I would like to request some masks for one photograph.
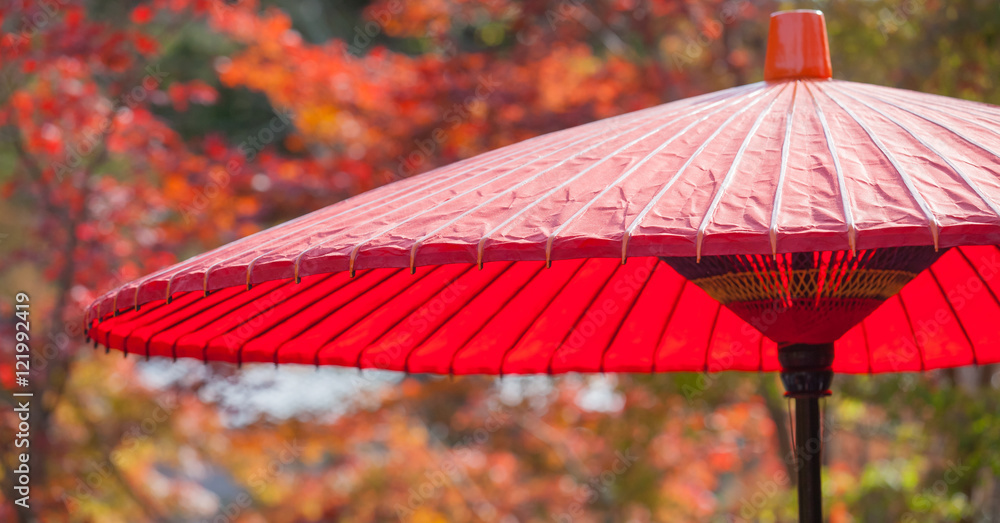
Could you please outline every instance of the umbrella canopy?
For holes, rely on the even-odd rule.
[[[542,136],[365,193],[165,269],[105,294],[87,309],[88,336],[108,347],[149,356],[193,357],[207,361],[297,363],[454,374],[780,370],[788,395],[796,398],[795,428],[800,520],[821,521],[819,398],[827,394],[834,373],[913,371],[1000,361],[998,258],[1000,254],[1000,107],[832,79],[824,20],[818,11],[793,11],[772,15],[764,82],[688,99]]]
[[[458,374],[779,370],[777,343],[837,341],[833,370],[848,373],[911,371],[1000,361],[1000,334],[992,326],[1000,311],[996,278],[1000,237],[1000,107],[919,93],[831,79],[823,18],[814,12],[791,12],[772,19],[766,81],[671,103],[545,135],[370,191],[146,276],[102,296],[87,310],[90,337],[108,347],[149,356],[191,357],[208,361],[298,363]],[[812,253],[803,268],[791,253]],[[797,281],[796,264],[813,276]],[[804,332],[803,322],[825,326]]]

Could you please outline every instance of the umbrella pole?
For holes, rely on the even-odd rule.
[[[795,419],[796,447],[795,452],[797,465],[799,509],[799,517],[801,522],[810,523],[818,523],[822,521],[821,464],[820,414],[818,397],[795,398]]]
[[[819,399],[830,394],[829,387],[832,381],[833,343],[825,344],[791,344],[779,346],[779,361],[782,367],[781,378],[786,390],[786,396],[795,399],[795,458],[799,507],[799,518],[801,523],[819,523],[823,522],[821,479],[821,468],[822,438]]]

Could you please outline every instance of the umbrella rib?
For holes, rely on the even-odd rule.
[[[143,310],[142,312],[137,313],[135,317],[130,319],[135,320],[151,315],[150,314],[162,309],[166,305],[161,303]],[[131,335],[136,329],[133,329],[123,338],[121,350],[126,357],[128,353],[128,341]]]
[[[221,333],[208,339],[202,348],[203,356],[206,362],[208,361],[207,352],[212,342],[217,339],[231,332],[248,323],[257,317],[267,312],[272,309],[266,309],[264,310],[259,310],[256,314]],[[256,338],[265,334],[280,324],[279,322],[243,341],[237,349],[237,364],[241,366],[242,360],[242,352],[245,345]],[[286,298],[274,303],[271,308],[277,307],[277,305],[283,304],[296,297],[298,293],[291,293]],[[322,279],[312,284],[317,286],[327,282],[337,275],[329,274]],[[323,295],[309,303],[306,307],[314,305],[328,295]],[[344,283],[328,292],[330,293],[335,292],[344,286]],[[291,315],[301,312],[305,307],[303,307],[293,312]]]
[[[195,300],[187,304],[163,318],[165,320],[176,315],[183,315],[183,313],[189,313],[188,315],[152,333],[146,338],[145,343],[146,354],[148,356],[153,338],[160,334],[172,329],[212,308],[220,308],[227,304],[233,307],[222,310],[222,314],[227,314],[241,305],[234,305],[227,303],[234,299],[242,293],[234,292],[230,296],[226,296],[215,303],[210,303],[206,304],[202,299]],[[172,359],[176,361],[177,357],[176,352],[176,343],[172,345]],[[189,310],[193,307],[198,305],[202,306],[193,312]]]
[[[390,209],[380,215],[383,217],[447,191],[472,179],[478,178],[507,164],[538,153],[538,148],[533,148],[522,154],[508,154],[494,158],[489,161],[478,163],[468,169],[464,169],[442,178],[435,183],[425,185],[422,189],[432,188],[439,184],[444,183],[457,179],[458,181],[408,202],[400,207]],[[305,253],[338,237],[331,234],[331,237],[305,249],[294,260],[294,276],[296,280],[300,280],[300,262]],[[293,240],[289,240],[272,248],[253,259],[248,266],[248,284],[253,266],[260,258],[271,254],[282,247],[291,244]],[[396,198],[392,199],[366,211],[366,213],[407,198],[413,192],[405,192],[401,190]],[[543,147],[555,145],[559,146],[573,139],[569,138],[565,140],[554,139],[551,143],[543,141]],[[345,214],[350,210],[326,218],[309,226],[314,227]],[[291,236],[301,230],[295,230],[271,241],[277,241]],[[490,167],[470,177],[465,176],[475,170],[484,167]],[[239,258],[247,253],[244,251],[229,259]],[[494,165],[498,160],[503,162]],[[445,202],[452,200],[447,198]]]
[[[920,93],[916,93],[902,89],[891,89],[896,97],[903,98],[912,103],[958,118],[954,113],[956,110],[972,117],[997,119],[1000,114],[986,110],[980,110],[980,103],[952,98],[944,98],[950,103],[947,105],[937,102],[937,96]],[[873,92],[888,90],[884,87],[851,82],[852,88]],[[974,122],[969,122],[995,134],[1000,134],[995,130]],[[984,109],[995,109],[989,106]],[[911,96],[916,94],[921,96]]]
[[[308,332],[367,293],[369,291],[363,291],[333,309],[311,323],[294,336],[280,343],[275,350],[279,351],[285,346]],[[370,310],[377,310],[402,294],[435,271],[440,266],[435,266],[426,273],[415,278],[411,278],[410,282],[390,296],[383,300]],[[314,362],[315,366],[320,366],[319,356],[325,346],[332,342],[350,328],[356,324],[345,325],[343,329],[329,336],[325,337],[323,342],[318,344],[314,354]],[[403,269],[396,269],[382,280],[376,283],[376,285],[381,284],[390,279],[400,274]],[[360,368],[357,363],[355,367]]]
[[[610,137],[573,154],[523,180],[512,186],[507,188],[473,207],[464,211],[455,217],[415,240],[411,247],[410,266],[415,268],[416,253],[423,240],[468,216],[496,200],[514,191],[550,171],[557,168],[587,152],[630,133],[653,120],[653,118],[648,118],[641,124]],[[481,249],[477,256],[477,265],[482,268],[483,262]],[[584,138],[571,145],[585,141],[590,138]],[[352,264],[354,255],[356,251],[352,251]]]
[[[110,349],[110,339],[111,331],[125,328],[139,318],[143,318],[143,325],[148,325],[164,319],[174,313],[174,311],[164,310],[162,306],[149,308],[148,311],[137,313],[135,317],[124,320],[119,324],[115,324],[105,327],[108,329],[104,338],[104,345]],[[126,350],[127,343],[133,333],[141,327],[132,327],[123,338],[123,350]],[[99,328],[103,321],[98,321],[96,327],[91,328]],[[99,343],[101,342],[94,336],[93,340]],[[180,298],[184,299],[186,295]],[[190,305],[190,302],[184,305]]]
[[[779,273],[778,258],[778,254],[773,254],[769,261],[767,256],[755,255],[735,256],[727,257],[727,259],[733,259],[743,268],[748,270],[742,271],[750,274],[765,291],[771,293],[772,297],[775,293],[782,295],[781,290],[783,287]]]
[[[961,247],[956,247],[955,249],[965,261],[990,295],[996,304],[1000,307],[1000,300],[991,287],[987,283],[985,279],[965,253]]]
[[[446,281],[443,286],[430,297],[413,306],[414,308],[406,312],[398,319],[385,327],[382,331],[358,352],[355,368],[362,369],[362,362],[364,353],[370,349],[376,343],[384,338],[392,330],[403,323],[404,320],[408,318],[431,300],[446,290],[450,286],[470,272],[473,267],[469,266],[461,270],[461,272]],[[412,283],[392,298],[394,299],[413,287]],[[345,330],[332,337],[327,343],[331,343],[345,332]],[[374,310],[382,308],[390,300],[388,300]]]
[[[764,119],[769,115],[771,110],[789,84],[785,82],[780,89],[774,96],[770,102],[757,117],[737,151],[733,161],[714,195],[709,207],[706,211],[696,233],[696,260],[700,262],[705,233],[723,196],[733,181],[743,158],[745,152]]]
[[[278,227],[285,233],[269,239],[257,247],[268,245],[290,237],[308,228],[316,226],[349,213],[355,212],[374,204],[379,204],[363,212],[370,212],[411,196],[414,190],[426,190],[453,179],[462,177],[478,168],[491,165],[495,162],[514,157],[515,154],[505,153],[499,154],[484,160],[475,161],[478,157],[467,160],[458,164],[463,169],[454,169],[458,171],[444,176],[440,179],[435,179],[447,171],[450,166],[446,166],[439,169],[439,173],[429,176],[436,171],[431,171],[421,177],[428,177],[413,183],[416,187],[411,187],[404,183],[393,191],[385,190],[386,194],[378,198],[373,198],[359,205],[322,218],[318,215],[327,211],[333,212],[338,207],[344,207],[337,204],[322,208]],[[208,273],[220,264],[244,256],[251,251],[244,249],[209,267],[206,271],[205,279],[207,283]],[[165,271],[173,269],[177,271],[172,275],[168,284],[168,291],[173,279],[196,260],[192,259],[177,266],[168,267]],[[543,147],[549,145],[549,139],[558,144],[560,141],[547,134],[527,141],[541,141]],[[233,244],[226,246],[227,252],[235,252],[228,247],[237,247],[246,242],[239,240]],[[310,216],[321,219],[304,222],[303,219]],[[288,245],[289,241],[278,245],[278,247]],[[276,249],[270,249],[267,253],[272,253]],[[382,187],[392,187],[392,183]],[[528,156],[530,152],[521,156]],[[548,136],[546,140],[540,140]]]
[[[785,133],[782,145],[781,160],[774,199],[772,205],[772,210],[769,228],[769,237],[772,249],[772,255],[777,256],[777,237],[779,213],[781,204],[783,187],[787,171],[792,139],[792,132],[794,121],[795,104],[797,96],[797,91],[800,81],[796,80],[794,85],[790,104],[786,116],[786,126]]]
[[[862,320],[861,327],[862,331],[862,335],[866,350],[867,356],[867,364],[868,372],[869,376],[873,374],[873,366],[872,362],[873,358],[872,353],[872,349],[867,330],[866,322]]]
[[[776,87],[772,87],[762,92],[762,94],[730,116],[691,154],[685,162],[663,187],[657,192],[624,231],[622,245],[622,258],[623,264],[627,258],[627,250],[629,241],[634,231],[645,217],[658,202],[661,198],[685,172],[687,169],[700,154],[730,123],[759,101],[766,97],[762,95],[775,91]],[[707,119],[708,115],[702,119]]]
[[[294,334],[278,344],[274,351],[275,356],[289,342],[300,336],[345,307],[368,291],[363,291],[348,300],[332,309],[321,317],[316,319]],[[346,288],[350,285],[357,285],[373,272],[366,271],[356,278],[348,281],[345,285],[338,288],[337,290],[342,290]],[[246,345],[256,340],[272,329],[267,329],[247,339],[240,348],[241,353]],[[396,269],[377,282],[376,285],[385,281],[399,273],[402,269]],[[293,314],[298,314],[306,310],[305,306],[297,311]],[[332,294],[326,294],[323,298],[327,298]],[[320,365],[317,360],[316,365]]]
[[[922,348],[918,339],[909,313],[901,292],[896,294],[896,297],[900,303],[905,318],[915,345],[918,351],[918,356],[920,360],[920,368],[921,372],[926,371],[925,359]]]
[[[454,201],[466,195],[474,192],[494,182],[499,178],[509,176],[525,165],[529,165],[549,156],[563,151],[598,134],[602,131],[599,129],[589,134],[582,139],[571,142],[572,138],[560,141],[555,141],[554,145],[561,148],[532,160],[497,177],[492,178],[462,193],[444,200],[407,218],[402,221],[384,229],[355,246],[351,253],[349,270],[353,273],[355,260],[357,252],[361,245],[441,206]],[[538,149],[533,149],[518,156],[510,155],[506,161],[474,175],[460,178],[457,182],[408,203],[398,208],[393,209],[383,214],[382,217],[387,216],[404,208],[424,201],[431,197],[445,192],[453,188],[485,175],[507,164],[538,154]],[[341,236],[333,235],[301,251],[294,259],[294,271],[297,278],[300,273],[301,259],[310,251]],[[463,175],[472,171],[466,171]]]
[[[498,177],[493,177],[482,183],[455,196],[439,202],[430,207],[408,217],[401,221],[383,229],[357,244],[351,249],[349,261],[349,270],[353,272],[360,247],[366,243],[382,235],[438,208],[446,204],[457,200],[464,196],[474,193],[504,177],[512,175],[522,168],[548,157],[562,152],[601,134],[605,129],[599,128],[594,131],[575,141],[571,138],[556,143],[560,148],[536,158],[524,164],[519,165]],[[503,165],[537,154],[538,150],[534,150],[513,158],[495,167],[459,181],[433,194],[409,203],[400,208],[394,209],[385,215],[398,211],[404,207],[418,203],[435,194],[443,192],[486,174]],[[311,250],[340,237],[333,236],[309,247],[298,254],[295,258],[294,262],[297,274],[303,257]],[[646,118],[637,118],[628,122],[632,123],[638,121],[640,125],[654,117],[650,116]],[[415,270],[411,256],[411,273]]]
[[[339,305],[326,314],[307,325],[278,345],[274,350],[275,355],[289,341],[298,337],[328,317],[364,294],[364,292]],[[250,337],[241,345],[239,349],[241,353],[247,345],[268,333],[279,325],[275,325]],[[357,282],[364,280],[367,275],[372,274],[372,271],[365,271],[355,279],[351,279],[335,290],[340,291],[351,285],[357,285]],[[383,278],[378,283],[385,281],[399,273],[401,269],[396,269]],[[293,315],[299,314],[322,300],[321,299],[306,307],[303,307],[295,311]],[[326,294],[321,298],[329,298],[334,291]]]
[[[206,304],[199,299],[195,299],[175,310],[169,312],[168,314],[157,320],[154,324],[160,321],[166,320],[177,315],[181,315],[188,312],[191,307],[200,306],[202,307],[185,317],[168,325],[164,328],[151,333],[144,341],[146,358],[149,358],[150,345],[153,337],[166,331],[203,312],[207,308]],[[129,330],[129,332],[126,338],[131,338],[134,333],[141,328],[148,325],[137,326]],[[209,305],[220,305],[233,298],[238,294],[234,293],[233,295],[221,299],[218,303]],[[106,346],[110,347],[110,331],[107,340]],[[172,358],[176,360],[175,353]]]
[[[618,272],[622,265],[616,265],[609,275],[607,279],[602,283],[574,321],[571,327],[562,338],[560,342],[549,356],[546,368],[546,374],[553,375],[553,367],[552,365],[556,355],[576,329],[579,324],[584,318],[586,314],[594,304]]]
[[[557,168],[586,152],[633,132],[654,119],[650,117],[642,123],[625,131],[576,153],[512,186],[470,209],[464,211],[459,215],[415,240],[411,247],[410,264],[411,270],[415,267],[417,251],[424,240],[442,230],[448,226],[455,223],[495,200],[514,191],[524,185],[536,179],[547,172]],[[483,255],[482,248],[484,240],[480,240],[477,250],[477,264],[481,267],[483,263]],[[677,114],[678,111],[667,114]],[[580,140],[572,145],[584,141]]]
[[[369,315],[384,307],[389,303],[393,301],[406,292],[415,287],[417,283],[425,279],[442,266],[434,266],[424,274],[414,278],[405,286],[373,307],[369,309]],[[357,322],[347,325],[343,329],[325,338],[323,342],[319,344],[315,354],[315,362],[318,367],[319,359],[320,354],[325,347],[335,341],[352,327],[356,326]],[[365,291],[339,306],[333,311],[325,315],[320,321],[316,322],[310,327],[301,333],[304,334],[316,326],[321,322],[331,317],[333,314],[342,309],[367,292]],[[361,363],[364,353],[368,346],[359,350],[354,367],[362,370]],[[390,277],[395,277],[402,273],[402,269],[396,269]],[[395,322],[384,331],[383,334],[400,323],[400,321]],[[290,340],[280,344],[279,349],[289,342]],[[468,269],[456,276],[456,278],[466,273]],[[379,284],[389,279],[388,277]]]
[[[454,375],[454,364],[457,357],[458,353],[467,348],[468,344],[480,334],[484,328],[518,296],[542,271],[546,266],[540,265],[536,271],[510,296],[478,327],[474,330],[472,334],[452,353],[449,364],[449,375]]]
[[[865,89],[857,89],[857,91],[862,93],[866,96],[877,100],[932,123],[938,126],[974,146],[994,156],[1000,158],[1000,153],[958,131],[953,127],[941,121],[921,113],[915,111],[870,93]],[[993,134],[1000,134],[1000,133],[986,127],[981,124],[951,113],[947,113],[933,105],[928,105],[914,101],[915,104],[933,111],[943,114],[984,130]]]
[[[231,332],[248,323],[254,319],[266,313],[270,310],[295,298],[299,294],[295,293],[290,293],[284,298],[277,301],[273,302],[271,308],[262,310],[259,308],[255,313],[223,332],[211,338],[210,337],[203,348],[203,351],[207,350],[210,342],[222,336]],[[312,285],[321,285],[337,275],[334,272],[326,275],[320,280]],[[277,287],[268,293],[269,294],[281,288]],[[281,287],[290,282],[287,280]],[[314,300],[314,303],[320,300]],[[259,296],[257,299],[263,298]],[[331,292],[338,290],[334,289]]]
[[[568,185],[601,164],[638,143],[656,134],[683,117],[680,117],[658,127],[598,160],[562,182],[519,210],[489,231],[480,239],[477,245],[477,257],[479,265],[482,266],[484,253],[485,243],[488,238],[524,213],[562,188]],[[546,264],[551,262],[549,248],[546,248]],[[608,140],[583,151],[588,151],[611,140]],[[552,167],[558,167],[568,159]]]
[[[414,343],[404,359],[404,373],[410,374],[409,362],[412,355],[420,346],[432,337],[461,312],[463,308],[459,307],[430,331],[430,332],[419,341]],[[469,305],[491,286],[493,285],[509,271],[514,266],[516,262],[509,262],[509,264],[498,272],[492,279],[469,297],[465,299],[463,307]],[[388,329],[374,341],[370,345],[374,344],[388,333]],[[436,297],[447,290],[447,286],[440,291],[434,296]],[[466,270],[460,277],[469,273]],[[434,298],[432,298],[423,304],[425,305]],[[458,281],[457,277],[452,281]]]
[[[711,350],[711,347],[715,337],[717,323],[721,313],[722,305],[721,303],[717,302],[717,306],[709,332],[709,337],[706,344],[703,370],[704,374],[709,372],[709,362]]]
[[[841,194],[843,210],[847,227],[848,241],[849,250],[853,256],[856,252],[856,239],[857,233],[850,205],[850,198],[847,190],[845,176],[840,161],[838,152],[833,135],[825,115],[815,95],[809,87],[808,83],[802,83],[813,102],[813,106],[824,132],[824,136],[833,161],[838,183],[838,188]]]
[[[368,291],[363,291],[348,300],[332,309],[321,317],[312,322],[300,330],[295,334],[279,344],[275,349],[275,355],[289,342],[301,336],[334,314],[353,302]],[[402,269],[396,269],[375,284],[377,285],[384,282],[400,273]],[[319,349],[317,349],[314,355],[314,364],[319,367]],[[366,274],[371,274],[370,271],[364,273],[356,279],[352,279],[350,283],[354,283],[361,280]],[[418,281],[427,275],[430,271],[428,273],[417,278]],[[320,346],[324,345],[332,339],[331,337]],[[247,343],[256,339],[255,337],[247,341]]]
[[[241,343],[237,349],[237,366],[242,365],[242,353],[246,345],[266,334],[280,325],[285,320],[281,320],[281,322],[277,322],[269,327],[248,337]],[[289,317],[293,316],[312,306],[326,298],[331,294],[345,287],[349,282],[345,282],[327,292],[291,313]],[[236,326],[232,327],[225,332],[210,338],[203,347],[203,352],[207,362],[207,351],[213,341],[226,334],[238,328],[249,321],[249,319]],[[332,273],[313,284],[317,286],[326,283],[337,275]],[[293,293],[274,305],[283,304],[296,297],[298,294]],[[277,357],[278,352],[276,348],[273,357],[275,364],[278,364]]]
[[[291,313],[290,317],[297,315],[327,298],[335,292],[342,290],[354,282],[360,281],[372,272],[366,271],[356,279],[347,280],[337,287],[327,292],[323,293],[320,297]],[[242,361],[242,353],[246,345],[264,336],[283,323],[279,322],[247,338],[238,349],[238,358]],[[329,313],[322,318],[307,326],[291,337],[285,340],[293,339],[301,334],[329,315]],[[274,349],[273,359],[277,362],[279,349],[286,343],[282,342]],[[331,313],[342,308],[353,300],[352,299],[337,307]],[[391,277],[400,271],[398,269],[384,278],[382,281]],[[324,283],[337,275],[332,274],[328,278],[316,283]]]
[[[510,157],[514,154],[496,152],[496,156],[486,160],[476,157],[431,171],[422,175],[420,180],[413,183],[414,188],[406,184],[390,184],[375,189],[366,194],[370,195],[383,189],[387,194],[369,200],[353,208],[333,216],[337,217],[349,212],[380,202],[379,207],[406,197],[415,189],[426,189],[454,178],[462,176],[493,161]],[[167,284],[166,298],[169,304],[172,286],[175,276],[188,273],[182,272],[203,260],[219,254],[232,252],[240,246],[271,231],[269,229],[249,235],[223,247],[200,254],[173,266],[169,266],[143,277],[134,284],[139,287],[157,277],[171,274]],[[312,227],[332,217],[328,217],[316,223],[315,219],[342,206],[335,204],[306,214],[280,225],[281,230],[294,229],[282,236],[270,239],[264,245],[281,239],[306,227]],[[599,122],[621,122],[626,123],[638,120],[640,116],[653,111],[656,107],[584,125],[580,128],[597,126]],[[522,145],[538,141],[543,148],[559,142],[558,133],[551,133],[526,140]],[[704,102],[720,95],[716,93],[711,93],[701,97],[695,97],[682,107]],[[436,177],[457,166],[469,167],[441,180],[433,180],[432,173]],[[95,302],[109,300],[113,294],[115,302],[119,293],[126,289],[119,287],[104,294]],[[249,251],[243,250],[223,261],[224,262],[244,255]],[[729,91],[735,91],[752,87],[742,86]],[[393,197],[397,197],[389,201],[384,201]],[[396,190],[385,189],[391,187]]]
[[[163,308],[166,307],[166,303],[162,303],[146,309],[145,309],[136,316],[133,320],[146,317],[157,311],[164,312]],[[121,350],[127,357],[128,353],[128,340],[137,329],[131,329],[122,340],[122,345]],[[154,321],[158,321],[170,315],[170,311],[165,311],[168,313],[153,320]],[[150,323],[148,319],[142,322],[147,325]],[[146,359],[149,360],[149,350],[146,353]],[[110,341],[110,336],[107,340]]]
[[[924,109],[938,113],[959,120],[965,124],[972,126],[995,136],[1000,136],[1000,130],[989,127],[982,123],[962,116],[955,112],[950,112],[935,104],[922,103],[918,101],[910,100],[911,103]],[[981,148],[992,154],[997,155],[995,152],[978,142],[971,142],[976,146]],[[912,113],[924,118],[921,113]],[[873,97],[875,96],[866,92],[866,95]],[[946,126],[947,130],[951,130],[951,127]],[[985,116],[980,117],[985,119]],[[901,106],[902,109],[907,110]],[[865,92],[865,90],[860,91]]]
[[[842,90],[837,89],[837,91],[842,93],[881,115],[902,129],[926,148],[943,160],[962,180],[990,209],[994,214],[1000,217],[1000,209],[993,202],[989,200],[976,183],[971,180],[966,173],[955,164],[950,159],[905,126],[904,124],[880,110]],[[945,126],[928,118],[923,118],[942,127],[963,139],[965,138],[955,131],[949,129]],[[975,143],[967,139],[971,144],[976,145]]]
[[[287,280],[264,292],[259,296],[249,298],[244,294],[237,292],[231,298],[243,295],[244,301],[214,317],[210,318],[207,322],[200,325],[189,330],[183,334],[176,337],[172,345],[172,352],[175,361],[177,357],[176,352],[177,346],[181,339],[186,336],[192,335],[209,326],[214,322],[234,313],[241,308],[249,306],[254,301],[263,298],[288,285],[291,280]],[[205,351],[203,347],[203,363],[209,363],[205,356]],[[214,306],[210,306],[208,310],[214,312]]]
[[[658,360],[658,356],[668,329],[670,323],[678,307],[689,280],[684,278],[678,291],[670,308],[662,328],[661,329],[653,350],[650,373],[656,373],[656,364]]]
[[[576,174],[568,178],[516,212],[484,235],[477,244],[477,258],[482,262],[486,240],[491,236],[524,213],[533,207],[584,175],[593,169],[635,145],[660,132],[667,127],[684,118],[692,116],[698,111],[672,119],[642,136],[626,144],[597,161],[592,163]],[[550,235],[546,243],[546,264],[551,263],[551,240],[554,235]],[[647,155],[639,164],[643,163],[652,156]]]
[[[607,372],[605,364],[607,355],[620,333],[622,328],[630,315],[645,289],[662,263],[658,258],[649,274],[649,275],[642,285],[637,291],[628,308],[624,313],[609,341],[602,351],[599,368],[601,373]]]
[[[954,306],[951,302],[946,291],[945,291],[931,265],[927,270],[930,274],[934,282],[951,312],[970,347],[972,354],[973,364],[977,366],[979,365],[979,359],[976,350],[975,345]]]
[[[675,140],[683,135],[690,129],[710,116],[718,113],[722,107],[693,122],[658,146],[643,158],[623,172],[617,179],[608,184],[599,192],[552,232],[546,240],[546,263],[551,264],[551,253],[554,240],[570,223],[583,214],[598,200],[609,191],[623,182]],[[683,116],[689,117],[728,101],[732,102],[722,108],[728,107],[740,99],[755,92],[749,91],[732,100],[722,99]],[[662,129],[668,125],[678,122],[682,118],[677,118],[657,130]]]
[[[222,247],[195,256],[176,265],[167,267],[146,276],[136,282],[137,287],[158,276],[164,275],[174,270],[168,282],[166,293],[166,300],[170,301],[171,286],[175,277],[180,274],[182,270],[189,267],[202,260],[218,253],[223,250],[230,251],[241,245],[248,243],[253,239],[272,230],[266,229],[235,241]],[[280,225],[280,229],[287,229],[295,227],[296,225],[309,226],[315,225],[316,223],[306,223],[311,218],[317,218],[325,212],[335,210],[334,207],[339,207],[343,205],[334,204],[330,206],[324,207],[293,219]],[[382,191],[388,193],[377,198],[373,198],[359,206],[362,207],[381,202],[384,204],[390,203],[399,199],[386,202],[387,198],[394,196],[404,197],[407,190],[413,191],[414,187],[400,187],[395,191]],[[412,183],[419,188],[426,188],[448,180],[446,179],[431,183],[433,179],[429,177],[425,180],[420,180],[420,182],[429,182],[423,186],[418,182]],[[391,185],[387,185],[374,189],[368,193],[375,192]],[[246,253],[248,251],[241,251],[238,256]],[[542,137],[537,137],[527,141],[532,141]],[[344,215],[346,211],[336,215],[337,216]],[[475,158],[471,158],[467,161],[471,162]],[[428,177],[434,171],[427,173]],[[111,292],[115,292],[122,289],[120,288]],[[440,168],[443,170],[448,166]],[[356,208],[349,210],[356,210]]]
[[[405,219],[401,222],[393,225],[371,236],[355,246],[350,253],[349,270],[353,271],[357,255],[361,246],[366,243],[394,229],[447,203],[474,192],[496,181],[496,177],[452,198],[450,198]],[[522,168],[554,154],[561,152],[598,135],[605,131],[606,127],[597,126],[596,130],[580,139],[575,141],[564,147],[519,166],[500,176],[504,177],[513,174]],[[623,124],[637,124],[617,136],[621,136],[633,131],[658,116],[653,109],[632,114],[632,117],[623,120]],[[331,237],[315,245],[311,246],[296,256],[294,263],[296,276],[298,276],[301,258],[309,251],[336,238]],[[415,242],[411,250],[411,274],[415,269],[415,260],[416,250],[422,240],[431,234],[426,234]],[[533,150],[527,153],[511,159],[501,165],[536,154],[538,150]],[[471,178],[465,178],[450,186],[434,193],[434,195],[466,182]],[[472,177],[477,178],[500,166],[496,166]],[[561,141],[555,141],[556,146],[570,142],[572,138]],[[683,109],[686,105],[676,110],[666,114],[675,114]],[[408,204],[418,203],[421,199]],[[539,175],[534,175],[529,181]],[[433,232],[443,229],[441,227]],[[574,157],[585,151],[572,156]],[[399,211],[395,209],[391,212]]]
[[[903,169],[894,156],[876,135],[869,126],[850,109],[823,87],[817,87],[822,91],[854,120],[866,133],[872,141],[893,166],[903,183],[926,217],[930,229],[935,250],[939,249],[939,234],[940,224],[926,201],[913,184],[910,175]]]
[[[760,339],[758,345],[758,372],[763,372],[763,347],[765,338],[761,332],[760,334]]]
[[[615,180],[609,184],[595,196],[555,229],[546,240],[546,260],[549,264],[551,260],[551,252],[554,240],[568,225],[585,212],[606,193],[617,186],[628,178],[648,161],[658,154],[676,139],[681,137],[690,129],[710,116],[719,113],[720,109],[693,122],[658,146],[646,156],[634,165],[625,171]],[[690,113],[686,116],[690,116],[719,104],[727,101],[725,98]],[[741,94],[739,98],[752,94],[754,89],[747,93]]]
[[[578,265],[570,276],[559,288],[552,296],[538,314],[537,318],[543,314],[549,308],[568,285],[576,278],[583,266],[587,264],[588,260],[585,260]],[[525,328],[504,352],[501,358],[498,374],[502,377],[504,365],[510,354],[536,322],[532,321]]]

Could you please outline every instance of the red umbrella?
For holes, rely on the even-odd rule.
[[[796,397],[801,519],[819,522],[819,449],[818,398],[827,392],[833,372],[870,373],[923,370],[1000,361],[998,256],[1000,203],[1000,107],[883,87],[833,80],[822,13],[795,10],[772,15],[765,81],[692,98],[542,136],[373,190],[156,272],[101,296],[86,311],[90,337],[108,347],[149,356],[191,357],[208,361],[298,363],[448,374],[780,370],[790,396]]]

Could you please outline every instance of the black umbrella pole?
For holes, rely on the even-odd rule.
[[[778,356],[782,367],[781,378],[786,389],[786,396],[795,399],[795,459],[799,505],[800,523],[819,523],[823,522],[821,481],[822,439],[819,399],[830,394],[829,387],[832,381],[833,344],[793,344],[780,346]]]
[[[803,397],[795,399],[795,450],[798,482],[799,514],[801,522],[818,523],[822,521],[821,460],[821,443],[819,397]]]

